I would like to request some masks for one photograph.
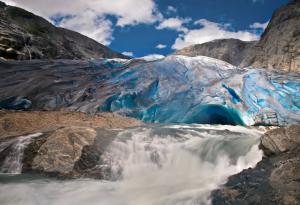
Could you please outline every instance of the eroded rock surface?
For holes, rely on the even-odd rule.
[[[284,205],[296,205],[300,204],[300,125],[294,125],[286,128],[280,128],[269,131],[262,137],[260,147],[264,152],[265,156],[261,162],[253,169],[248,169],[234,176],[230,177],[228,182],[224,186],[223,188],[216,191],[212,194],[213,204],[221,205],[236,204],[260,204],[269,205],[273,204]]]

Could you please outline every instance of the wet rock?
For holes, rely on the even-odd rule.
[[[103,160],[102,156],[105,151],[111,142],[115,139],[117,132],[113,130],[107,130],[100,128],[95,129],[84,127],[66,127],[48,132],[34,139],[25,150],[24,156],[22,173],[35,172],[45,175],[64,179],[86,177],[86,178],[105,179],[114,180],[111,175],[112,171]],[[1,153],[0,155],[0,163],[1,161]]]
[[[97,128],[99,129],[96,129],[97,133],[97,135],[93,144],[92,145],[88,145],[83,148],[81,157],[80,158],[75,164],[74,169],[72,173],[73,176],[77,176],[93,178],[100,179],[108,179],[112,180],[112,176],[111,175],[112,172],[109,167],[105,166],[105,164],[103,161],[102,156],[105,151],[109,145],[115,138],[117,134],[117,132],[113,130],[109,130],[101,129]]]
[[[295,125],[285,128],[280,128],[269,131],[262,137],[260,147],[264,152],[265,156],[261,162],[259,162],[255,168],[245,170],[240,173],[229,178],[228,182],[220,189],[213,192],[212,195],[212,202],[217,205],[242,204],[248,205],[253,204],[258,204],[271,205],[275,204],[280,205],[296,205],[300,204],[300,148],[299,144],[300,136],[300,125]]]
[[[83,147],[89,145],[93,144],[96,136],[96,132],[93,128],[73,127],[65,127],[67,128],[62,128],[55,131],[48,136],[47,139],[39,149],[36,155],[32,161],[31,168],[32,170],[41,172],[46,173],[56,173],[59,175],[68,175],[74,169],[75,162],[79,160],[82,153]]]
[[[97,115],[89,115],[85,113],[73,112],[44,112],[0,111],[0,168],[7,156],[14,152],[12,149],[13,142],[18,142],[19,138],[35,133],[43,133],[30,139],[21,154],[23,157],[20,163],[22,163],[21,170],[24,173],[33,172],[61,178],[72,178],[85,177],[101,179],[110,179],[111,170],[104,165],[101,157],[105,150],[115,137],[117,132],[110,128],[122,128],[142,125],[139,121],[123,117],[110,113],[104,113]]]

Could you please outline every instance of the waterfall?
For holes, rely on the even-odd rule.
[[[15,204],[30,205],[34,204],[95,205],[101,204],[106,205],[193,205],[210,204],[210,192],[225,183],[228,177],[241,171],[246,168],[253,167],[261,160],[262,154],[258,148],[259,138],[261,133],[256,130],[237,126],[174,125],[164,126],[150,126],[121,130],[116,138],[107,148],[102,156],[102,162],[101,166],[105,166],[111,170],[111,179],[103,181],[84,179],[69,181],[62,181],[38,179],[27,182],[17,182],[0,184],[0,201],[6,205]]]
[[[5,157],[1,167],[0,168],[0,173],[16,174],[20,174],[22,170],[22,164],[24,152],[25,148],[29,145],[33,138],[40,136],[43,133],[37,133],[35,134],[28,135],[24,136],[21,136],[17,138],[15,138],[1,144],[0,145],[0,154],[6,150],[6,149],[10,149],[8,154]]]

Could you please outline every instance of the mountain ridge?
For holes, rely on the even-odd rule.
[[[7,5],[0,1],[0,58],[17,60],[40,59],[82,59],[105,58],[123,58],[128,59],[129,57],[114,51],[92,39],[74,31],[63,28],[57,27],[53,25],[45,19],[21,8]]]

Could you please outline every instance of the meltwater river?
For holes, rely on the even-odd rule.
[[[6,171],[0,175],[0,205],[7,205],[197,205],[205,205],[210,204],[210,192],[225,183],[228,177],[246,168],[255,166],[257,162],[261,160],[262,154],[258,148],[259,138],[263,132],[253,129],[238,126],[188,125],[165,125],[163,126],[149,126],[120,130],[116,138],[107,148],[103,156],[103,164],[98,166],[108,166],[112,169],[111,180],[82,179],[61,181],[53,178],[20,174],[22,162],[23,147],[29,143],[27,139],[35,135],[13,142],[15,147],[14,154],[8,154],[5,162],[10,163],[14,162],[14,167],[4,163],[0,169]],[[6,146],[0,143],[0,148]]]

